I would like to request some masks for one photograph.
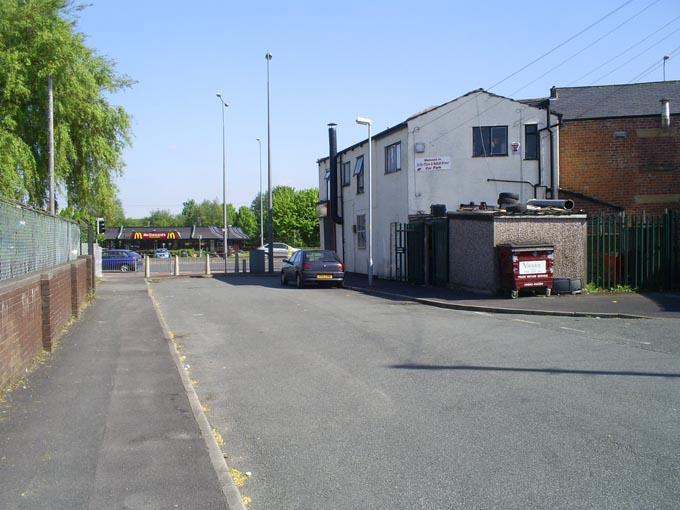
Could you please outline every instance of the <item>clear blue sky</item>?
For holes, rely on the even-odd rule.
[[[358,114],[372,118],[377,132],[431,105],[441,104],[478,87],[488,88],[622,5],[620,10],[538,62],[492,89],[499,94],[519,98],[547,96],[550,86],[627,83],[647,69],[652,70],[637,81],[662,80],[662,58],[680,45],[680,18],[680,2],[673,0],[534,2],[368,1],[279,1],[241,2],[158,0],[97,0],[82,13],[77,29],[87,35],[88,46],[117,62],[117,70],[139,82],[132,88],[110,98],[112,103],[124,106],[133,118],[134,145],[125,151],[126,170],[117,183],[127,217],[142,217],[154,209],[168,209],[177,214],[186,199],[222,199],[221,113],[216,90],[232,105],[227,110],[227,202],[248,206],[259,190],[257,137],[262,138],[263,184],[266,189],[266,50],[271,51],[272,183],[306,189],[318,186],[316,160],[328,154],[326,123],[338,122],[338,146],[342,148],[365,138],[365,129],[353,122]],[[666,79],[680,79],[680,51],[666,63]],[[649,35],[648,39],[609,64],[604,63]],[[569,62],[541,77],[548,70],[573,56]],[[574,84],[575,79],[600,66],[596,71]],[[649,6],[646,10],[619,28],[613,29]]]

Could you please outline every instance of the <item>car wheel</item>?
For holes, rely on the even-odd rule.
[[[280,281],[281,285],[284,286],[287,284],[287,280],[286,279],[285,274],[283,271],[281,272]]]
[[[126,264],[122,264],[120,268],[120,271],[123,272],[128,272],[130,269],[128,265]]]
[[[507,192],[503,192],[499,193],[498,198],[499,200],[506,199],[518,200],[519,199],[519,195],[515,193]]]
[[[296,279],[296,284],[297,288],[302,289],[304,285],[303,282],[301,275],[298,273],[297,272]]]

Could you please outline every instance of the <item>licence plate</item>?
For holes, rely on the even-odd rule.
[[[332,275],[330,274],[317,274],[316,277],[318,279],[332,279]]]

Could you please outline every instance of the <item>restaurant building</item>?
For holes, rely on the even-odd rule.
[[[103,247],[135,250],[139,252],[151,252],[158,248],[166,248],[170,250],[191,250],[219,254],[224,252],[223,233],[223,228],[215,226],[201,227],[197,226],[185,227],[131,227],[121,226],[106,229]],[[240,227],[228,226],[228,252],[240,251],[250,239]]]

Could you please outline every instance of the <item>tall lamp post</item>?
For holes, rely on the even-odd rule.
[[[373,256],[372,221],[372,155],[372,147],[371,130],[372,120],[365,117],[357,117],[356,122],[361,125],[366,125],[368,130],[368,203],[368,223],[367,227],[368,237],[368,285],[371,286],[373,282]]]
[[[225,116],[224,111],[230,105],[224,101],[220,92],[215,93],[221,104],[220,108],[222,115],[222,159],[223,181],[223,213],[224,231],[223,235],[224,253],[225,276],[227,272],[228,240],[228,221],[226,199],[226,154],[225,121]]]
[[[261,140],[260,138],[256,138],[259,148],[259,196],[260,208],[260,246],[264,246],[264,238],[263,209],[262,183],[262,161]]]
[[[273,220],[272,197],[272,186],[271,163],[271,145],[270,122],[270,99],[269,72],[270,62],[272,59],[272,54],[268,51],[265,56],[267,63],[267,144],[268,188],[268,260],[268,269],[271,274],[274,270],[273,265]]]
[[[666,63],[670,58],[670,56],[669,55],[665,55],[663,58],[663,81],[666,81]]]

